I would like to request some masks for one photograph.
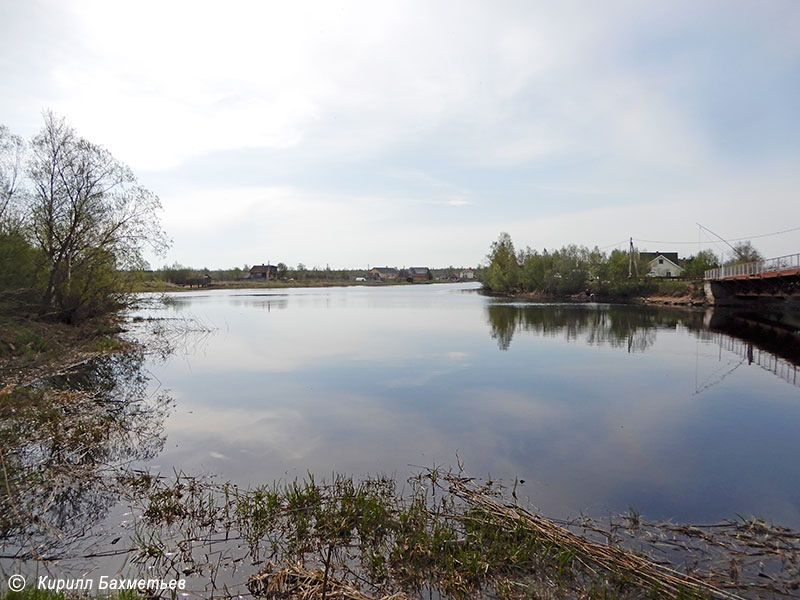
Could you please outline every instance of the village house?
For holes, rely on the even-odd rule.
[[[431,270],[427,267],[412,267],[408,269],[408,279],[413,282],[414,281],[427,281],[432,279]]]
[[[254,279],[277,280],[277,275],[278,271],[277,266],[268,264],[256,265],[251,268],[249,272],[249,279]]]
[[[679,276],[684,272],[684,267],[680,266],[677,252],[657,252],[641,252],[639,257],[647,260],[650,266],[650,270],[647,275],[655,277],[675,277]]]
[[[374,267],[368,271],[368,275],[371,279],[390,280],[397,280],[399,276],[399,271],[395,268],[386,266],[388,267]]]

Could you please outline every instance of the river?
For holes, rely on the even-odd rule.
[[[144,464],[155,471],[203,474],[244,485],[331,474],[391,474],[403,478],[423,467],[461,465],[470,475],[519,483],[517,494],[550,516],[609,515],[633,508],[647,518],[698,523],[754,515],[800,528],[800,466],[797,437],[800,426],[800,384],[790,342],[773,339],[768,351],[741,336],[728,334],[713,311],[598,304],[524,303],[480,295],[475,284],[435,284],[410,286],[196,291],[171,295],[167,308],[139,310],[138,327],[143,330],[159,323],[187,330],[168,357],[148,357],[151,394],[167,390],[175,404],[164,422],[164,450]]]

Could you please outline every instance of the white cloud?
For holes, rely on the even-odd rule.
[[[501,141],[520,116],[519,95],[540,76],[542,88],[580,51],[589,29],[572,22],[573,35],[553,32],[544,15],[526,20],[515,10],[499,10],[480,5],[377,5],[373,3],[292,5],[228,3],[223,12],[216,4],[139,2],[126,4],[88,1],[74,5],[74,16],[81,28],[74,39],[83,46],[54,67],[53,76],[60,93],[55,107],[71,117],[88,136],[101,138],[139,169],[167,168],[194,154],[241,147],[285,148],[308,143],[307,151],[362,156],[433,135],[462,137],[458,130],[485,140],[497,160],[514,162],[562,149],[556,129],[528,114],[518,140]]]
[[[746,218],[754,233],[785,228],[798,156],[796,111],[787,98],[796,98],[800,47],[793,32],[800,15],[795,3],[776,3],[755,13],[745,4],[557,4],[453,2],[231,3],[81,0],[67,5],[50,1],[23,8],[6,8],[9,32],[0,43],[4,55],[18,57],[0,64],[5,79],[16,82],[0,100],[11,127],[27,136],[42,107],[63,113],[83,136],[104,145],[139,172],[166,184],[162,195],[167,229],[177,242],[172,256],[181,262],[223,266],[239,264],[265,246],[276,247],[298,261],[353,266],[368,261],[432,264],[467,263],[480,260],[499,230],[519,231],[520,244],[611,243],[630,235],[659,239],[683,239],[694,234],[695,219],[741,232],[742,216],[755,199],[773,207]],[[242,156],[247,182],[219,171],[212,185],[196,165],[201,159],[229,164]],[[343,175],[322,180],[316,181],[320,168]]]

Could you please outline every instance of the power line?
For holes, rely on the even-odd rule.
[[[800,227],[794,228],[777,232],[752,236],[748,238],[739,238],[730,241],[741,241],[749,239],[755,239],[775,235],[792,232],[800,230]]]
[[[796,231],[800,231],[800,227],[797,227],[789,229],[771,233],[749,236],[727,240],[731,242],[744,241],[788,233]],[[674,241],[650,240],[634,238],[634,241],[640,242],[664,244],[697,244],[697,241]]]
[[[628,242],[628,239],[626,239],[621,241],[614,244],[610,244],[599,248],[597,249],[602,250],[609,248],[619,246]]]

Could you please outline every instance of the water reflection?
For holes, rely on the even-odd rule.
[[[146,351],[101,360],[13,398],[0,407],[0,444],[12,494],[0,489],[0,541],[7,556],[65,555],[64,539],[76,544],[98,530],[101,519],[120,536],[114,476],[118,467],[134,460],[159,473],[213,474],[246,487],[306,475],[393,473],[402,481],[414,466],[453,465],[458,455],[471,474],[528,481],[518,494],[552,516],[617,513],[632,505],[648,517],[700,522],[751,513],[798,526],[800,513],[796,487],[800,466],[794,458],[800,413],[797,390],[757,366],[775,342],[773,354],[788,364],[795,353],[771,326],[789,333],[799,321],[781,315],[771,324],[758,323],[764,341],[745,331],[756,327],[741,314],[640,306],[525,304],[488,299],[457,286],[430,286],[400,288],[295,290],[282,294],[196,292],[132,315],[131,332],[145,343]],[[172,390],[175,407],[161,394],[159,385]],[[177,352],[181,360],[164,360],[164,355]]]
[[[717,342],[721,348],[738,355],[749,365],[756,365],[789,383],[800,386],[800,377],[798,373],[800,362],[800,315],[795,312],[765,311],[758,313],[728,309],[716,309],[708,312],[704,320],[705,325],[709,330],[718,334]]]
[[[0,488],[0,544],[4,557],[50,559],[85,541],[88,531],[103,519],[117,499],[115,476],[121,466],[151,459],[161,451],[165,442],[164,423],[172,402],[166,393],[152,394],[148,389],[148,380],[143,369],[145,356],[142,350],[97,358],[73,371],[29,387],[15,388],[0,405],[0,447],[2,451],[3,484]]]
[[[680,326],[692,332],[701,340],[714,343],[727,352],[741,357],[741,363],[757,365],[794,385],[800,385],[796,368],[800,363],[800,318],[796,313],[775,311],[753,312],[711,308],[704,312],[693,310],[666,310],[650,306],[535,304],[493,303],[486,307],[492,338],[496,340],[500,350],[508,351],[515,334],[522,332],[538,336],[561,337],[566,340],[580,340],[589,345],[606,345],[613,348],[625,348],[629,353],[644,352],[654,345],[659,330],[674,330]],[[698,384],[695,394],[708,388],[709,382]]]
[[[628,352],[643,352],[655,342],[655,329],[675,329],[679,324],[691,329],[702,328],[703,314],[695,311],[665,311],[652,307],[640,306],[607,305],[531,304],[494,303],[486,306],[492,336],[501,350],[508,350],[515,333],[522,331],[550,337],[560,336],[567,340],[577,340],[581,338],[589,345],[606,345],[616,348],[626,348]]]
[[[562,516],[624,510],[631,504],[652,517],[697,520],[728,517],[737,512],[766,515],[797,523],[800,517],[787,482],[800,475],[795,464],[788,461],[800,415],[795,389],[758,368],[748,368],[740,355],[719,347],[720,332],[706,328],[704,311],[641,306],[526,304],[487,298],[457,285],[282,290],[278,299],[242,290],[182,295],[183,313],[200,317],[217,329],[200,353],[150,368],[179,401],[168,423],[169,443],[153,468],[208,474],[246,486],[313,473],[323,477],[334,471],[357,474],[385,472],[404,478],[413,465],[453,464],[457,454],[471,473],[535,481],[535,503],[547,513]],[[264,310],[263,300],[282,300],[279,311]],[[159,317],[180,318],[168,307]]]
[[[231,305],[242,307],[246,306],[258,308],[268,311],[282,309],[286,309],[288,305],[288,295],[275,293],[253,293],[249,294],[238,294],[231,297],[230,301]]]

